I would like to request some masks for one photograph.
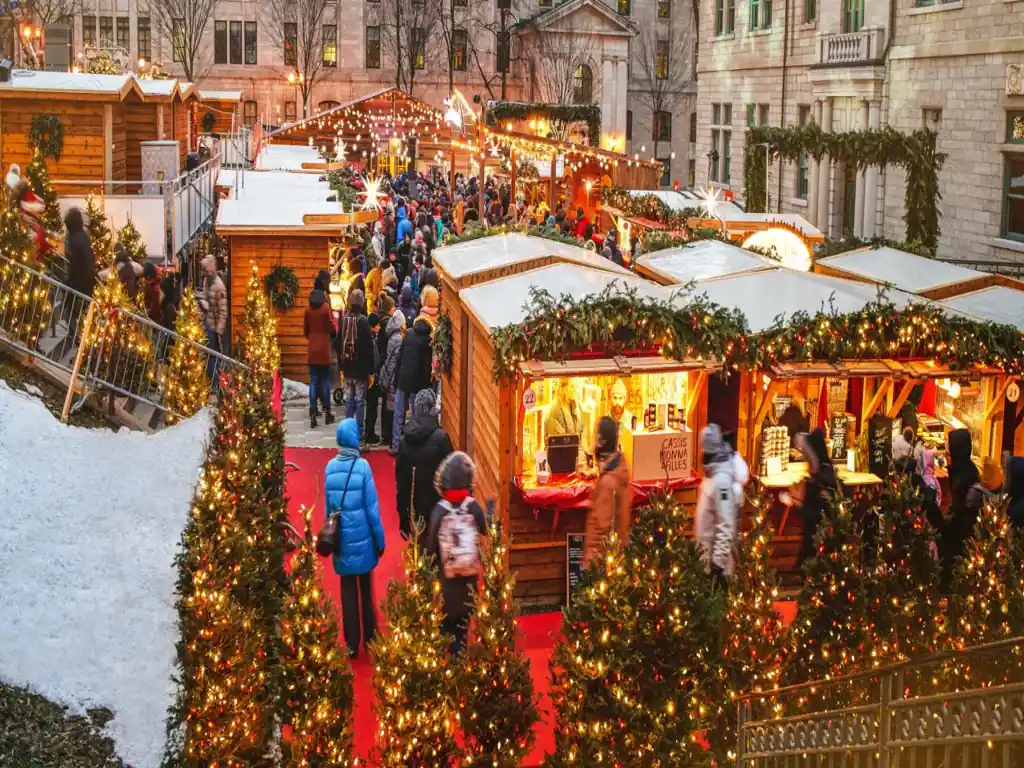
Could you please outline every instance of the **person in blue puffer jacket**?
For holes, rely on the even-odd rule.
[[[351,659],[358,656],[361,639],[368,645],[376,636],[376,605],[373,598],[372,573],[385,550],[385,538],[380,516],[378,497],[372,472],[368,462],[360,456],[359,445],[360,441],[359,428],[354,418],[341,420],[337,428],[336,437],[340,449],[338,455],[328,463],[325,473],[325,494],[327,515],[339,514],[339,542],[333,561],[335,571],[341,577],[343,632]]]

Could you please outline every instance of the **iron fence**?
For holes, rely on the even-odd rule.
[[[944,262],[973,269],[980,271],[1003,275],[1020,279],[1024,279],[1024,261],[975,260],[953,259],[942,258]]]
[[[90,394],[105,392],[110,395],[110,407],[118,404],[144,426],[155,425],[162,413],[183,418],[167,400],[171,352],[176,345],[190,345],[203,362],[212,396],[217,392],[222,374],[236,373],[242,366],[236,360],[184,338],[147,318],[118,307],[101,310],[92,298],[74,290],[55,279],[0,254],[0,338],[10,346],[34,358],[37,366],[67,383],[70,403],[73,395],[79,407]]]

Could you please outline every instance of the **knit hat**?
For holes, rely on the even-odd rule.
[[[616,421],[608,416],[604,416],[598,421],[597,432],[597,438],[595,452],[598,456],[602,456],[613,453],[618,448],[618,425]]]
[[[437,403],[436,397],[432,389],[428,388],[420,391],[416,396],[414,400],[413,411],[414,415],[426,415],[434,413]]]
[[[439,296],[437,289],[430,284],[422,289],[421,296],[421,302],[424,307],[436,308],[438,306]]]
[[[368,317],[368,325],[372,328],[379,326],[381,321],[380,316],[375,312],[371,312]]]
[[[471,490],[473,483],[475,471],[475,466],[472,460],[465,452],[455,451],[448,455],[439,466],[434,479],[435,490],[442,496],[446,490]]]
[[[363,291],[359,290],[353,290],[349,292],[348,299],[348,308],[350,311],[359,309],[360,311],[365,305],[365,297]]]
[[[717,424],[711,423],[704,427],[701,432],[701,440],[702,462],[703,466],[724,462],[730,455],[730,450],[722,435],[721,429]]]

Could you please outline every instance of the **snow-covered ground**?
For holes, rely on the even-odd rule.
[[[210,422],[206,413],[154,435],[90,430],[62,425],[38,400],[10,389],[0,380],[0,680],[25,685],[76,710],[104,706],[115,713],[108,727],[120,757],[137,768],[156,768],[163,750],[166,712],[173,695],[171,680],[177,631],[173,600],[175,576],[173,562],[199,471]]]

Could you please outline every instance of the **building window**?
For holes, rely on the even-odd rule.
[[[619,15],[624,16],[630,16],[630,0],[618,0],[617,5]]]
[[[816,21],[817,15],[817,0],[804,0],[804,23],[812,23]]]
[[[231,21],[229,24],[229,60],[231,64],[242,64],[242,21]]]
[[[590,67],[585,64],[581,64],[577,68],[574,75],[574,103],[579,104],[587,104],[592,103],[593,97],[593,76]]]
[[[732,105],[714,103],[712,109],[711,149],[709,155],[709,162],[710,180],[729,185],[731,176],[731,139]]]
[[[285,103],[284,117],[286,123],[294,123],[297,119],[296,101],[290,101]]]
[[[696,162],[695,158],[690,158],[688,162],[688,186],[691,188],[695,187],[696,177]]]
[[[917,7],[933,7],[937,5],[941,5],[955,2],[959,2],[959,0],[916,0],[915,5]]]
[[[255,125],[257,121],[257,102],[250,100],[243,103],[243,121],[246,126],[251,127]]]
[[[709,176],[711,181],[718,182],[720,174],[720,154],[717,149],[720,143],[720,131],[716,129],[711,129],[711,150],[709,154]]]
[[[668,19],[671,15],[671,0],[657,0],[657,8],[658,18],[663,19]]]
[[[184,19],[172,19],[172,58],[174,62],[180,62],[184,61],[186,44],[185,43],[185,26]]]
[[[633,125],[633,115],[632,110],[627,110],[626,114],[626,118],[625,141],[632,141]]]
[[[468,3],[468,0],[454,0],[454,5],[457,7],[466,7]]]
[[[426,38],[424,28],[420,27],[414,27],[412,31],[412,51],[415,69],[420,70],[425,69],[425,42]]]
[[[672,141],[672,116],[670,112],[664,111],[657,111],[653,113],[652,126],[652,140],[657,141]]]
[[[334,109],[341,105],[339,102],[331,100],[319,102],[318,108],[318,112],[322,114],[329,111]]]
[[[760,104],[759,107],[758,112],[759,126],[767,126],[769,123],[769,104]]]
[[[750,0],[749,9],[749,29],[752,31],[759,29],[770,29],[772,20],[772,0]]]
[[[697,113],[691,111],[689,121],[689,139],[690,143],[695,143],[697,140]]]
[[[284,59],[285,66],[295,66],[297,62],[297,50],[298,34],[297,23],[293,22],[286,22],[284,25],[284,49],[283,53]]]
[[[798,158],[798,166],[796,184],[796,198],[806,201],[808,199],[809,183],[809,160],[807,152],[802,152]],[[798,117],[799,125],[802,129],[808,125],[810,118],[810,105],[798,105]]]
[[[1002,223],[1002,235],[1007,238],[1015,240],[1024,241],[1024,154],[1014,153],[1006,153],[1005,158],[1005,176],[1004,199]]]
[[[937,133],[941,125],[942,113],[942,109],[938,108],[924,108],[922,111],[922,127]]]
[[[113,17],[105,16],[99,17],[99,39],[101,47],[109,47],[114,44],[113,21]]]
[[[215,21],[214,30],[214,64],[226,64],[228,59],[227,56],[227,22],[223,21]]]
[[[662,158],[658,160],[662,165],[662,174],[660,180],[660,185],[662,188],[671,186],[671,158]]]
[[[336,25],[322,25],[322,62],[323,66],[332,68],[337,66],[337,30]]]
[[[725,35],[734,33],[735,25],[735,0],[716,0],[715,23],[715,32],[716,36]]]
[[[749,102],[746,106],[746,122],[747,128],[753,128],[756,124],[755,119],[756,109],[757,105]]]
[[[860,31],[864,22],[864,0],[843,0],[841,11],[843,33],[855,33]]]
[[[552,0],[538,0],[538,3],[540,7],[551,7],[552,5]]]
[[[668,79],[669,73],[669,40],[658,40],[656,50],[656,75],[657,79],[662,80]]]
[[[95,46],[97,42],[96,32],[97,18],[95,15],[83,15],[82,19],[83,33],[83,44],[86,46]]]
[[[454,29],[452,37],[452,66],[455,71],[466,71],[468,64],[468,44],[469,46],[468,31],[461,29]]]
[[[245,21],[245,65],[256,65],[258,49],[257,44],[257,21]]]
[[[747,128],[753,128],[756,126],[767,126],[769,121],[769,104],[757,104],[751,103],[746,105],[746,124]]]
[[[365,53],[365,67],[368,69],[380,69],[380,53],[381,49],[380,26],[366,26]]]
[[[150,17],[137,17],[137,42],[138,56],[148,61],[152,58],[151,47],[151,28]]]
[[[126,17],[118,17],[116,20],[116,45],[126,51],[130,51],[130,18]]]

